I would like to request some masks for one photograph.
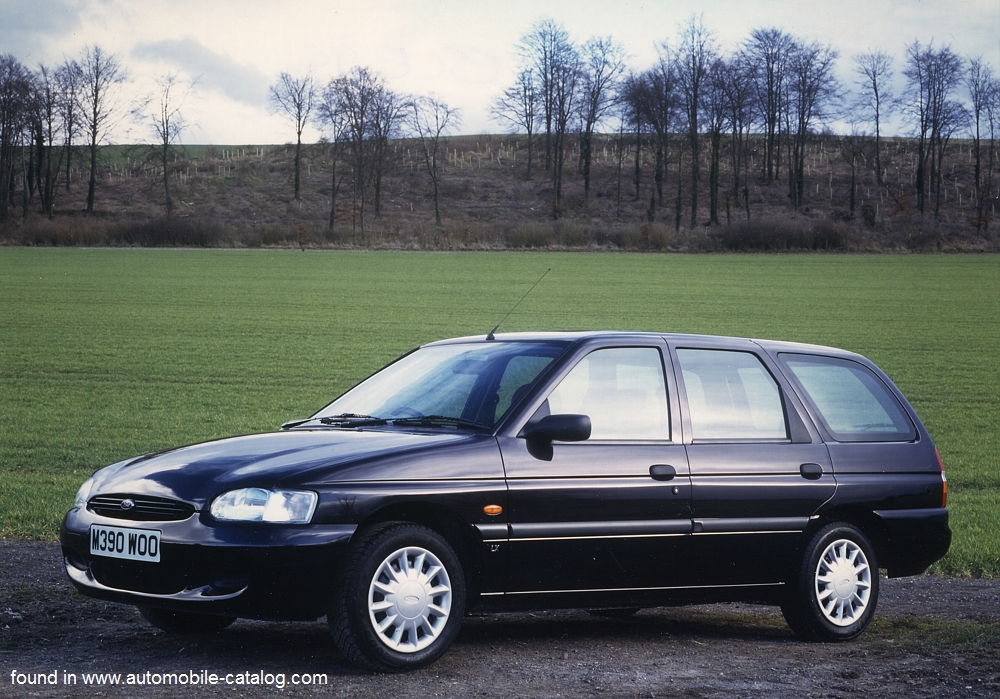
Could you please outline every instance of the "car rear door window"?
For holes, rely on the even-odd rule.
[[[843,442],[909,441],[916,438],[915,428],[902,406],[885,383],[865,365],[851,360],[831,357],[790,353],[781,353],[778,359],[791,373],[804,391],[808,400],[834,439]]]
[[[686,392],[692,428],[692,438],[696,441],[742,441],[787,439],[788,435],[780,390],[773,377],[755,354],[740,351],[698,349],[677,349],[677,355]]]

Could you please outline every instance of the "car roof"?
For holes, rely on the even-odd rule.
[[[562,331],[497,333],[491,341],[486,335],[467,336],[440,340],[426,344],[433,345],[485,342],[527,342],[531,341],[548,342],[558,341],[570,343],[594,339],[629,338],[645,338],[660,337],[675,345],[691,343],[712,345],[716,346],[729,344],[735,346],[744,343],[756,344],[769,352],[802,352],[864,359],[860,355],[846,350],[815,344],[729,336],[641,331],[603,330],[599,331]]]

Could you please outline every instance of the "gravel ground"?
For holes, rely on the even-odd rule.
[[[803,643],[794,638],[776,609],[738,604],[643,610],[627,620],[592,617],[581,611],[470,616],[452,649],[432,667],[399,675],[368,675],[347,666],[328,637],[325,620],[312,623],[276,623],[241,621],[221,633],[198,638],[167,635],[148,626],[131,607],[91,600],[76,593],[65,577],[57,544],[0,540],[0,697],[100,696],[104,697],[273,696],[374,697],[740,697],[851,697],[877,692],[880,699],[895,697],[1000,697],[1000,582],[923,576],[883,582],[876,621],[859,641],[843,644]],[[215,672],[218,685],[116,687],[84,685],[84,673],[133,673],[144,679],[147,672],[152,683],[158,673],[194,673],[199,678]],[[292,673],[318,674],[325,684],[292,685]],[[61,684],[27,684],[40,674]],[[62,684],[65,672],[77,676],[77,685]],[[254,674],[272,683],[253,686]]]

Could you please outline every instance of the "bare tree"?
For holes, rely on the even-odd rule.
[[[861,93],[857,106],[867,115],[873,125],[875,142],[874,165],[877,184],[883,186],[883,173],[881,161],[881,141],[880,137],[882,120],[887,107],[893,103],[893,96],[890,89],[893,74],[893,57],[877,49],[854,56],[855,70],[858,76]]]
[[[988,229],[989,217],[986,213],[987,203],[992,200],[993,178],[996,158],[995,151],[995,141],[998,115],[1000,117],[1000,81],[993,74],[990,66],[983,61],[982,57],[969,59],[969,64],[964,78],[970,99],[970,113],[969,126],[973,142],[974,162],[974,186],[976,201],[976,212],[975,225],[978,231]],[[985,143],[986,163],[982,162]]]
[[[615,198],[616,203],[615,218],[620,219],[621,215],[622,193],[622,179],[626,148],[625,147],[625,135],[627,127],[635,122],[634,103],[631,97],[633,76],[629,75],[621,82],[614,108],[614,115],[618,123],[618,128],[616,138],[616,164],[615,173],[616,177]],[[639,138],[639,130],[636,129],[635,134],[637,142]]]
[[[181,111],[185,101],[189,96],[195,82],[187,83],[180,82],[176,74],[169,73],[155,78],[157,89],[156,95],[147,102],[149,109],[142,116],[147,122],[156,140],[150,151],[151,158],[162,171],[162,180],[164,189],[166,213],[168,218],[172,216],[173,204],[170,189],[171,152],[187,125]]]
[[[593,142],[594,133],[613,107],[617,98],[617,86],[625,67],[625,49],[609,37],[589,39],[582,48],[580,79],[581,84],[579,106],[581,130],[580,143],[580,154],[584,183],[585,201],[589,201]]]
[[[833,72],[838,53],[831,47],[813,43],[797,46],[792,50],[788,64],[787,84],[789,93],[788,106],[793,122],[792,146],[789,161],[789,197],[793,208],[798,209],[802,205],[805,187],[805,150],[808,137],[817,123],[822,123],[829,115],[829,111],[837,98],[839,86]]]
[[[658,49],[660,58],[655,66],[640,76],[638,87],[639,92],[638,101],[643,120],[652,130],[655,135],[655,153],[654,188],[650,195],[650,201],[646,219],[654,221],[656,208],[663,205],[663,189],[666,183],[667,169],[667,155],[670,134],[674,131],[681,102],[673,55],[668,46],[662,44]]]
[[[553,163],[553,186],[554,194],[553,213],[556,218],[562,213],[563,176],[564,172],[568,135],[570,131],[570,121],[575,113],[575,102],[579,95],[577,88],[577,84],[580,73],[578,63],[574,60],[566,59],[554,74],[555,82],[554,98]]]
[[[274,111],[285,116],[293,125],[296,133],[296,144],[294,166],[294,198],[297,202],[300,198],[300,179],[302,140],[302,132],[309,122],[315,99],[315,88],[312,76],[308,73],[301,77],[294,77],[283,71],[277,83],[271,86],[269,98]]]
[[[508,124],[517,132],[524,130],[527,135],[527,154],[526,179],[531,179],[533,160],[533,136],[537,129],[540,105],[540,89],[533,69],[529,67],[520,71],[514,84],[503,92],[492,104],[490,112],[495,120]]]
[[[78,105],[82,82],[82,71],[76,60],[68,59],[55,70],[55,78],[59,91],[59,110],[62,122],[66,163],[65,168],[65,188],[68,193],[70,189],[72,159],[75,139],[81,128],[81,117]]]
[[[727,102],[728,65],[723,58],[716,58],[710,66],[706,77],[704,95],[704,110],[707,121],[710,151],[709,190],[709,222],[716,225],[719,223],[718,216],[723,133],[727,126],[730,113]]]
[[[362,237],[364,236],[365,214],[372,168],[371,166],[372,154],[371,114],[374,110],[375,93],[384,88],[381,78],[366,68],[356,67],[348,74],[336,80],[336,88],[339,92],[339,103],[346,125],[346,136],[350,145],[354,199],[354,205],[357,215],[352,215],[352,226],[359,224]]]
[[[907,61],[904,73],[907,79],[906,110],[916,128],[918,150],[915,177],[915,187],[918,211],[925,213],[928,179],[932,193],[937,192],[936,214],[940,205],[941,162],[949,139],[958,124],[960,108],[951,98],[961,79],[961,59],[947,47],[936,49],[930,44],[924,46],[915,40],[907,49]]]
[[[350,149],[355,200],[358,210],[357,220],[360,224],[363,237],[366,202],[372,201],[376,217],[380,212],[381,182],[387,164],[389,139],[397,134],[405,116],[408,103],[399,95],[386,87],[381,77],[364,67],[356,67],[334,82],[340,94],[339,104],[346,122],[346,135]]]
[[[15,169],[18,149],[22,147],[28,131],[29,109],[31,97],[31,74],[12,54],[0,54],[0,223],[6,222],[9,214],[9,208],[13,203],[15,183]]]
[[[550,171],[555,158],[554,151],[558,137],[558,114],[560,95],[564,98],[568,96],[565,89],[566,71],[567,64],[575,61],[576,52],[565,28],[551,18],[544,18],[537,21],[521,39],[518,45],[518,49],[525,67],[532,70],[538,83],[542,117],[545,129],[545,169]]]
[[[404,95],[388,89],[382,89],[375,94],[372,127],[372,133],[374,144],[374,208],[376,217],[381,217],[381,198],[383,177],[390,163],[389,154],[389,140],[399,136],[407,115],[410,110],[410,102]]]
[[[693,229],[697,224],[697,215],[700,175],[699,132],[700,134],[699,114],[703,98],[703,92],[710,68],[718,56],[718,51],[712,38],[712,33],[705,28],[701,15],[691,17],[681,29],[679,46],[676,56],[676,66],[678,81],[683,98],[689,142],[691,151],[691,217],[690,224]]]
[[[789,56],[795,43],[791,36],[778,28],[753,29],[750,38],[743,46],[747,66],[752,69],[751,75],[756,99],[756,105],[764,131],[764,141],[763,176],[767,184],[771,184],[780,174],[781,118],[784,107],[786,68]]]
[[[742,200],[747,220],[751,217],[749,194],[749,140],[755,114],[753,106],[754,94],[751,69],[747,64],[747,55],[741,52],[731,57],[723,66],[721,83],[731,136],[731,149],[733,181],[732,198],[738,202]]]
[[[94,207],[99,149],[129,111],[121,93],[121,87],[128,81],[128,76],[116,55],[107,53],[99,46],[87,46],[79,62],[82,78],[79,105],[85,132],[89,140],[90,164],[86,212],[93,213]]]
[[[315,117],[318,126],[324,133],[324,138],[329,145],[331,161],[331,203],[328,224],[328,229],[332,232],[335,226],[337,206],[337,198],[344,174],[338,176],[337,165],[344,152],[348,139],[349,124],[346,113],[346,109],[342,101],[341,79],[334,79],[329,82],[323,90],[317,107]]]
[[[432,97],[423,97],[413,100],[409,124],[419,140],[427,172],[432,182],[434,199],[435,221],[437,225],[441,224],[439,200],[439,186],[441,174],[439,160],[439,149],[442,137],[452,129],[460,125],[461,119],[459,110],[451,107],[439,99]]]
[[[850,124],[850,133],[846,135],[837,135],[836,141],[842,159],[850,169],[850,186],[848,199],[850,216],[853,220],[856,211],[857,177],[859,162],[868,160],[871,137],[860,128],[857,122],[853,121]]]
[[[40,65],[34,77],[33,84],[34,99],[32,99],[36,154],[36,176],[42,212],[52,218],[56,185],[62,165],[64,150],[59,147],[64,127],[60,111],[60,90],[53,71],[44,65]]]
[[[638,75],[631,73],[622,81],[618,106],[618,114],[621,124],[619,138],[619,151],[620,159],[624,157],[624,132],[626,128],[630,129],[635,139],[635,151],[633,173],[635,192],[634,201],[639,201],[641,194],[642,164],[641,156],[642,136],[647,127],[644,120],[645,84],[645,75]],[[620,176],[619,172],[618,200],[617,209],[620,216],[621,195]]]
[[[987,230],[990,220],[995,213],[995,205],[1000,198],[995,192],[993,185],[993,176],[997,162],[996,145],[997,136],[1000,131],[1000,78],[994,78],[991,93],[993,97],[986,102],[986,119],[989,131],[989,137],[987,175],[982,187],[986,196],[982,196],[979,208],[982,212],[980,217],[983,221],[983,231]],[[986,204],[988,200],[991,204],[990,214],[986,215]]]

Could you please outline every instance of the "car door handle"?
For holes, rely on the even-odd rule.
[[[661,481],[668,481],[673,479],[677,474],[675,469],[672,465],[664,464],[651,465],[649,471],[651,476],[654,480]]]
[[[819,480],[823,474],[823,470],[820,464],[814,463],[805,463],[800,465],[800,473],[802,477],[808,480]]]

